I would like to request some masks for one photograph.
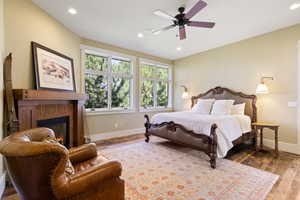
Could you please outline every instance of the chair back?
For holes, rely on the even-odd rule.
[[[6,164],[6,168],[14,186],[21,198],[26,200],[47,199],[56,199],[52,189],[53,187],[53,179],[58,176],[64,176],[65,164],[68,157],[68,150],[63,146],[59,144],[51,143],[44,141],[47,138],[55,138],[55,134],[51,129],[43,128],[37,128],[12,134],[0,142],[0,152],[4,157]]]

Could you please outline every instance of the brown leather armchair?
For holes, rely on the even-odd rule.
[[[54,134],[52,130],[45,128],[39,128],[26,131],[15,133],[0,142],[0,153],[4,155],[6,162],[8,171],[12,181],[18,193],[23,200],[81,199],[90,200],[124,200],[124,182],[120,177],[122,169],[120,163],[116,161],[111,161],[98,154],[95,144],[88,144],[68,150],[62,145],[45,141],[46,138],[54,138]]]

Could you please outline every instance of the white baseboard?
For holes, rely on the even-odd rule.
[[[5,177],[6,173],[4,173],[0,175],[0,200],[4,192],[5,188],[5,181],[6,181]]]
[[[90,136],[91,141],[95,142],[96,141],[102,140],[115,138],[128,136],[136,134],[143,133],[145,132],[145,128],[137,128],[139,129],[134,129],[118,131],[103,133],[102,133],[91,135]]]
[[[291,153],[296,154],[300,154],[300,146],[296,144],[287,143],[283,142],[279,142],[278,145],[279,151],[282,151]],[[263,143],[265,147],[266,146],[273,149],[275,148],[275,141],[273,140],[267,139],[263,139]],[[258,144],[257,142],[258,146],[260,144],[260,140],[258,138]]]

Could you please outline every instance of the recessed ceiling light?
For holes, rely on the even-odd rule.
[[[181,51],[183,49],[180,47],[175,48],[178,50],[176,51]]]
[[[68,12],[73,15],[77,14],[77,10],[74,8],[70,8],[69,7]]]
[[[295,3],[290,6],[290,10],[294,10],[300,8],[300,3]]]
[[[139,33],[138,32],[137,37],[142,38],[144,37],[143,33]]]

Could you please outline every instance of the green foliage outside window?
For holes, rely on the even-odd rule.
[[[130,104],[130,80],[125,78],[113,78],[112,83],[112,107],[114,108],[118,108],[122,107],[124,108],[128,108]]]
[[[154,99],[156,95],[156,106],[160,107],[167,107],[168,105],[168,92],[169,72],[168,68],[165,68],[157,66],[145,64],[143,64],[141,68],[142,81],[141,82],[141,107],[146,108],[150,108],[155,106],[154,104],[155,100]]]
[[[113,73],[108,73],[109,69],[109,59],[106,57],[95,55],[90,54],[86,54],[86,61],[85,65],[88,73],[86,73],[85,86],[86,93],[88,94],[89,98],[86,102],[85,106],[90,109],[103,108],[108,108],[110,101],[111,103],[110,107],[115,108],[130,108],[130,98],[131,78],[124,77],[120,77],[116,74],[115,76],[114,73],[130,75],[131,71],[131,65],[130,61],[126,61],[112,58],[111,61],[111,72]],[[111,98],[109,102],[108,90],[109,86],[110,83],[111,93]],[[111,83],[107,80],[111,80]]]
[[[157,84],[157,105],[160,107],[167,107],[168,105],[168,84],[167,82],[159,81]]]
[[[155,106],[154,105],[154,101],[153,97],[154,97],[153,91],[154,93],[154,81],[148,80],[144,80],[143,82],[142,80],[141,93],[141,107],[146,108]]]
[[[157,75],[159,79],[164,80],[168,80],[168,69],[166,68],[162,68],[158,67],[157,70]]]
[[[104,78],[104,76],[98,75],[96,75],[86,74],[85,79],[85,90],[89,97],[85,104],[86,108],[107,108],[108,106],[108,96],[107,79]]]
[[[85,105],[87,109],[95,109],[100,108],[104,109],[113,108],[131,108],[131,95],[132,73],[132,67],[130,61],[115,58],[111,58],[92,54],[86,54],[86,61],[85,65],[86,67],[85,90],[89,97]],[[169,70],[170,69],[158,66],[146,64],[142,64],[141,69],[140,67],[142,77],[140,86],[141,88],[141,92],[140,103],[142,108],[161,107],[167,107],[169,99]]]
[[[143,78],[156,78],[156,68],[155,66],[143,64],[141,69],[141,73]]]
[[[101,71],[106,72],[108,69],[108,58],[106,57],[89,54],[86,54],[86,64],[85,62],[86,69]]]
[[[114,59],[113,57],[112,62],[112,71],[113,73],[117,73],[130,74],[131,72],[131,63],[128,61],[121,60],[119,59]]]

